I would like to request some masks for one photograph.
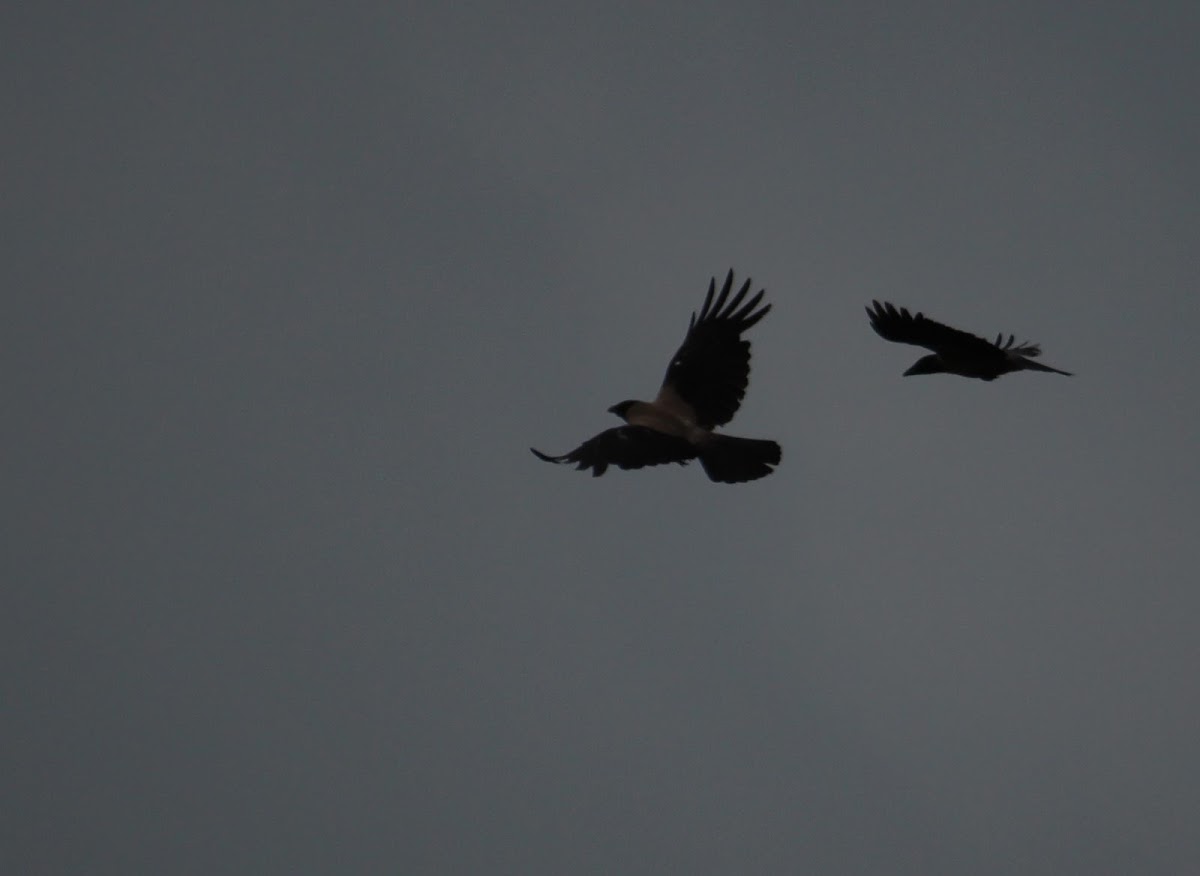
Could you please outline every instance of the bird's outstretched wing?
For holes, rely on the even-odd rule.
[[[728,274],[720,291],[716,293],[715,278],[711,280],[704,304],[698,315],[693,313],[685,339],[671,360],[656,402],[708,429],[728,423],[739,408],[747,387],[750,368],[750,342],[739,337],[770,311],[770,305],[758,306],[765,292],[761,291],[744,302],[751,285],[749,278],[730,299],[733,277],[732,269]]]
[[[913,316],[905,307],[897,308],[889,302],[872,301],[873,307],[866,307],[873,330],[885,340],[921,346],[941,355],[951,355],[956,358],[966,356],[995,356],[1001,348],[980,337],[948,326],[928,318],[919,312]]]
[[[576,464],[577,470],[591,469],[593,477],[603,475],[611,464],[623,469],[638,469],[649,466],[671,463],[685,464],[696,456],[696,449],[682,438],[666,434],[641,426],[626,425],[603,431],[568,453],[560,456],[547,455],[533,448],[530,449],[537,457],[547,462]]]

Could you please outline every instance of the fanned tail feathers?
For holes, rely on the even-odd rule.
[[[702,467],[712,481],[726,483],[739,483],[758,479],[773,473],[773,467],[781,462],[781,448],[776,442],[764,439],[752,439],[713,434],[700,451],[699,456]]]

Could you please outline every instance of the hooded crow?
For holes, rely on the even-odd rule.
[[[905,372],[904,376],[943,373],[955,374],[990,381],[1003,374],[1023,370],[1033,370],[1073,376],[1069,373],[1034,361],[1042,352],[1037,344],[1025,343],[1014,345],[1015,337],[1010,334],[1006,342],[1001,334],[992,342],[927,318],[920,311],[913,317],[906,308],[896,308],[892,303],[873,301],[873,307],[866,307],[873,330],[886,340],[920,346],[934,352],[919,359]]]
[[[770,305],[759,306],[764,290],[745,300],[751,285],[749,278],[730,299],[734,273],[730,270],[719,293],[712,278],[701,312],[693,312],[685,339],[670,362],[658,394],[653,401],[626,400],[607,409],[625,421],[625,425],[605,430],[564,455],[552,456],[531,448],[536,457],[549,462],[575,464],[578,470],[591,470],[593,476],[601,476],[611,464],[625,470],[669,463],[684,464],[697,457],[709,478],[715,482],[738,483],[765,477],[781,462],[781,448],[775,441],[734,437],[712,431],[732,420],[744,396],[749,377],[750,343],[740,336],[770,311]]]

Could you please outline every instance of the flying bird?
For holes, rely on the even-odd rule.
[[[568,453],[555,457],[530,448],[537,457],[548,462],[575,464],[578,470],[590,469],[593,476],[602,476],[610,465],[629,470],[669,463],[686,464],[697,457],[711,481],[737,484],[765,477],[781,462],[781,447],[771,440],[741,438],[717,433],[713,430],[730,422],[739,407],[747,387],[750,368],[750,343],[740,337],[770,311],[770,304],[759,307],[764,290],[745,300],[752,282],[748,279],[730,299],[734,273],[730,270],[719,293],[715,293],[715,277],[711,282],[700,314],[693,312],[684,341],[671,360],[658,394],[652,401],[625,400],[607,409],[625,421],[624,425],[605,430]]]
[[[914,316],[905,308],[896,308],[892,303],[873,301],[873,307],[866,307],[874,331],[886,340],[920,346],[934,352],[919,359],[905,372],[903,376],[946,373],[990,381],[1006,373],[1023,370],[1033,370],[1073,376],[1069,373],[1034,361],[1042,352],[1037,344],[1027,343],[1014,344],[1016,336],[999,334],[993,342],[929,319],[919,312]]]

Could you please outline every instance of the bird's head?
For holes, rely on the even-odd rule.
[[[627,414],[630,408],[637,403],[635,400],[625,400],[608,408],[608,411],[623,419],[627,419]]]
[[[930,354],[921,358],[914,363],[909,369],[905,371],[903,376],[910,376],[940,373],[944,372],[945,370],[938,356],[934,354]]]

